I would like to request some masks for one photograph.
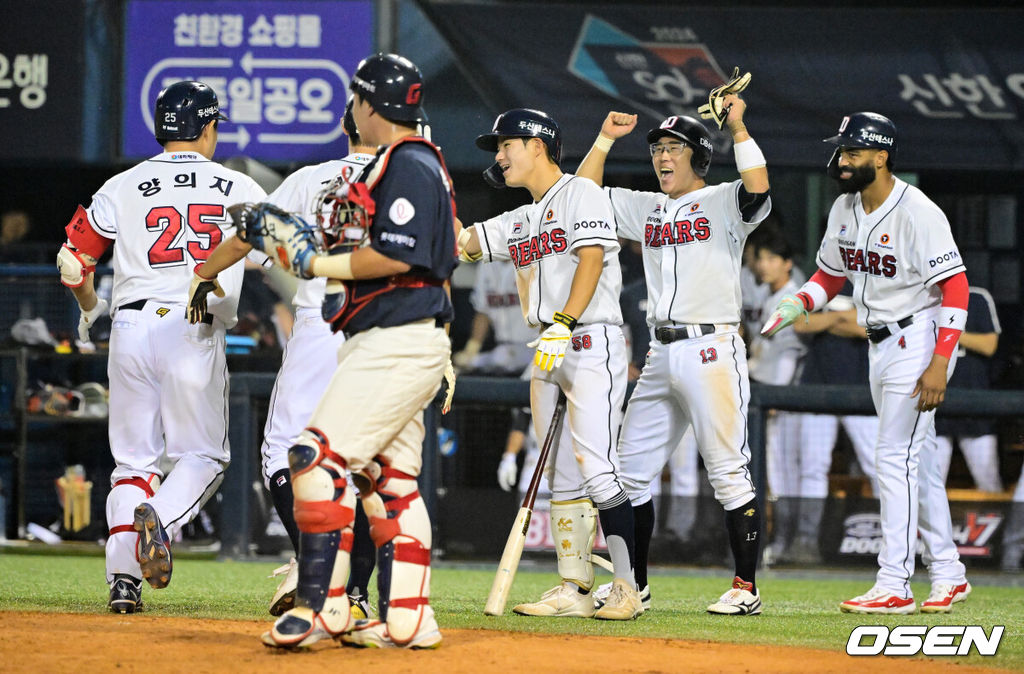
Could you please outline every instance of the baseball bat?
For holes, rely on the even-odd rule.
[[[524,547],[537,493],[551,449],[557,443],[566,407],[566,398],[564,392],[559,388],[558,400],[527,491],[509,535],[483,612],[490,616],[502,616]]]

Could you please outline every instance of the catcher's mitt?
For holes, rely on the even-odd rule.
[[[293,275],[305,279],[312,278],[311,266],[313,257],[324,250],[322,239],[314,228],[297,216],[267,202],[238,204],[228,209],[236,228],[238,238],[265,253],[281,267]]]
[[[749,85],[751,78],[751,73],[747,72],[741,75],[739,67],[735,67],[730,80],[724,84],[711,90],[709,94],[709,102],[699,107],[698,111],[703,119],[712,119],[720,130],[724,125],[731,106],[724,106],[724,99],[727,95],[740,93]]]

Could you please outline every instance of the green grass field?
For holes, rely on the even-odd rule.
[[[673,569],[651,577],[655,609],[633,622],[615,623],[573,619],[555,620],[528,619],[512,615],[490,619],[481,611],[494,573],[482,565],[462,566],[444,565],[434,570],[431,602],[442,627],[700,640],[754,644],[800,646],[843,651],[851,629],[860,624],[981,625],[988,632],[994,624],[1007,627],[996,658],[976,656],[949,659],[1024,671],[1024,591],[1019,578],[1005,577],[1008,585],[995,585],[1001,576],[979,577],[969,601],[957,605],[953,614],[870,617],[841,614],[835,604],[868,589],[872,578],[871,570],[853,574],[767,572],[758,579],[766,610],[760,617],[726,618],[707,615],[703,609],[727,588],[727,571]],[[175,564],[173,581],[167,589],[156,592],[144,587],[147,614],[201,618],[270,620],[265,608],[278,580],[267,578],[276,564],[265,562],[225,562],[197,559],[179,559]],[[104,563],[102,557],[0,553],[0,611],[35,611],[73,613],[105,612]],[[552,563],[550,571],[520,570],[508,605],[534,599],[556,581]],[[919,600],[928,594],[927,583],[916,583],[913,588]]]

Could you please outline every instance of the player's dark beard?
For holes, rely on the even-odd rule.
[[[855,193],[860,191],[872,183],[876,177],[876,171],[873,165],[868,164],[860,167],[848,167],[852,174],[849,178],[837,178],[840,189],[843,193],[850,194]]]

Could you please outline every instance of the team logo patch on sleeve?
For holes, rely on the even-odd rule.
[[[415,216],[415,210],[410,201],[403,197],[394,200],[388,212],[389,217],[394,224],[399,225],[405,225]]]

